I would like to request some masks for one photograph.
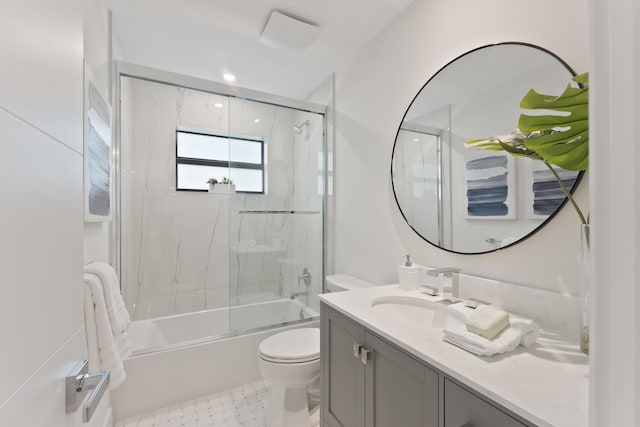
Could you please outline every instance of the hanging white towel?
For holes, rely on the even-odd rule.
[[[96,275],[90,274],[84,274],[85,288],[85,328],[87,339],[89,370],[94,371],[107,369],[111,371],[110,389],[113,390],[123,382],[126,376],[123,364],[123,358],[117,346],[107,311],[102,283]]]
[[[89,369],[93,372],[101,369],[98,339],[94,298],[89,284],[85,280],[84,293],[84,308],[85,328],[85,332],[87,344],[87,355],[89,363]]]
[[[513,351],[519,345],[528,346],[537,340],[539,333],[539,327],[534,321],[516,316],[511,315],[510,324],[505,330],[492,340],[489,340],[481,336],[466,330],[461,327],[448,329],[444,329],[443,334],[444,341],[451,343],[472,353],[482,356],[491,356],[497,354]]]
[[[118,336],[120,334],[127,331],[130,323],[130,318],[121,295],[118,277],[112,266],[103,262],[92,262],[84,266],[84,272],[93,274],[99,277],[103,285],[104,289],[105,301],[107,310],[114,335]]]

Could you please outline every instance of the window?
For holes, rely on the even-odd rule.
[[[219,182],[225,177],[231,179],[236,186],[236,191],[251,193],[264,193],[264,139],[248,137],[230,136],[213,132],[207,133],[200,131],[185,130],[179,128],[176,132],[176,189],[184,191],[206,191],[208,187],[207,180],[215,177]]]

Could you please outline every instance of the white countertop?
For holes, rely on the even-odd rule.
[[[399,289],[397,285],[388,285],[350,291],[324,294],[319,297],[325,303],[362,324],[368,329],[400,347],[417,358],[429,364],[533,423],[542,426],[565,427],[582,427],[588,425],[588,397],[589,375],[588,358],[580,352],[578,344],[570,343],[551,331],[541,331],[538,341],[527,348],[520,346],[514,352],[488,357],[476,356],[442,340],[442,329],[417,326],[413,329],[384,317],[371,309],[371,300],[381,296],[412,296],[429,300],[442,299],[428,296],[418,291],[406,291]]]

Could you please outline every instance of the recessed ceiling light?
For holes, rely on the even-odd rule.
[[[228,73],[225,73],[223,76],[223,78],[225,81],[232,82],[236,80],[236,76],[232,74]]]
[[[419,138],[415,138],[414,137],[413,142],[418,142],[421,140]]]
[[[260,122],[260,120],[261,119],[257,118],[254,120],[254,124],[255,122],[256,124]]]
[[[223,108],[223,104],[221,103],[216,103],[213,105],[217,108]]]

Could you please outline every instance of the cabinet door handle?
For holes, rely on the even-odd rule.
[[[361,349],[360,356],[361,362],[366,365],[367,365],[368,361],[370,358],[370,351],[362,347]]]
[[[353,344],[353,354],[355,358],[360,358],[360,354],[362,349],[362,346],[359,344],[355,342]]]

